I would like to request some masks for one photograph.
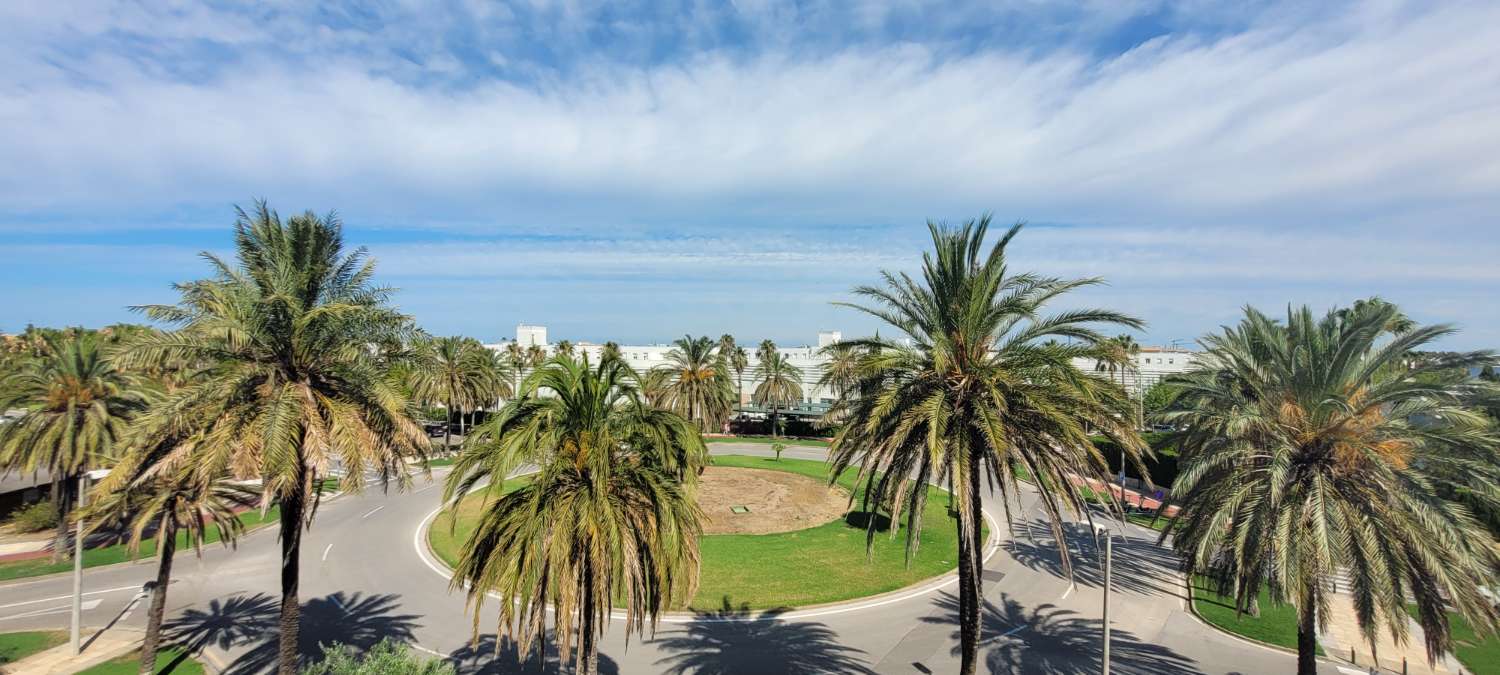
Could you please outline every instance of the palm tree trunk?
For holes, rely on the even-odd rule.
[[[63,556],[70,550],[69,543],[70,532],[68,517],[71,511],[71,503],[69,486],[73,481],[55,473],[52,477],[51,493],[54,509],[57,515],[57,521],[51,561],[54,565],[61,562]]]
[[[981,628],[980,606],[981,602],[981,531],[979,524],[982,507],[980,471],[980,463],[977,454],[970,459],[966,478],[967,486],[963,498],[968,501],[968,509],[959,508],[959,543],[961,658],[960,675],[975,675]]]
[[[594,622],[595,614],[593,586],[594,582],[589,555],[585,554],[582,577],[583,591],[580,607],[581,613],[578,663],[575,669],[575,675],[596,675],[598,670],[598,650]]]
[[[1316,656],[1316,605],[1313,592],[1309,589],[1300,601],[1297,637],[1297,675],[1316,675],[1317,671]]]
[[[279,624],[279,675],[297,675],[299,664],[299,645],[300,605],[299,598],[300,546],[303,529],[303,517],[306,496],[300,486],[292,494],[282,500],[280,514],[280,533],[282,548],[281,585],[282,595]]]
[[[161,627],[163,621],[166,597],[176,548],[177,529],[170,516],[163,518],[162,529],[158,537],[160,543],[158,571],[148,614],[148,620],[141,650],[141,662],[139,672],[143,675],[151,675],[156,672],[156,663]]]

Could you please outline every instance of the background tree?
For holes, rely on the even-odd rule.
[[[883,272],[884,285],[856,287],[853,294],[869,303],[847,305],[884,321],[905,336],[910,344],[877,338],[850,340],[850,347],[862,350],[854,383],[846,389],[847,420],[831,446],[832,476],[857,465],[862,499],[905,527],[908,561],[918,545],[928,482],[946,480],[957,516],[961,674],[974,674],[981,627],[982,495],[985,484],[998,488],[1009,519],[1009,497],[1017,493],[1017,473],[1029,474],[1055,537],[1064,572],[1072,577],[1062,520],[1063,509],[1090,518],[1083,489],[1072,480],[1074,476],[1108,481],[1109,469],[1089,434],[1094,430],[1122,446],[1145,476],[1140,454],[1148,452],[1129,422],[1130,403],[1121,386],[1085,374],[1072,365],[1073,358],[1101,357],[1107,340],[1090,326],[1103,324],[1139,328],[1140,321],[1112,311],[1081,309],[1047,317],[1045,307],[1053,299],[1098,280],[1061,280],[1028,273],[1011,274],[1006,264],[1006,247],[1021,227],[1014,226],[993,246],[985,245],[989,217],[954,228],[929,224],[934,251],[924,255],[921,276]],[[1075,345],[1046,344],[1046,339],[1071,338]]]
[[[606,341],[602,347],[600,360],[621,359],[622,357],[619,344],[613,341]]]
[[[1142,397],[1141,404],[1145,414],[1149,416],[1153,416],[1166,410],[1178,394],[1178,389],[1166,381],[1160,381],[1146,389]]]
[[[567,340],[560,340],[556,346],[556,354],[572,358],[574,355],[574,346],[572,342]]]
[[[457,414],[463,432],[463,415],[493,399],[505,384],[488,349],[475,339],[459,336],[426,339],[420,342],[417,349],[416,364],[410,371],[409,380],[412,397],[422,405],[440,405],[446,410],[450,420],[444,420],[444,451],[450,447],[451,416]]]
[[[620,360],[606,359],[593,369],[586,358],[580,361],[557,356],[540,369],[517,398],[475,431],[447,482],[445,499],[455,499],[486,479],[496,485],[523,463],[541,468],[534,478],[515,491],[492,495],[457,562],[451,588],[465,588],[477,623],[487,594],[499,597],[501,630],[519,636],[519,653],[528,653],[534,640],[545,637],[548,608],[555,608],[553,630],[563,653],[572,652],[577,674],[592,675],[598,670],[597,642],[617,601],[626,612],[627,630],[640,635],[649,623],[653,631],[660,613],[691,597],[696,585],[701,514],[688,487],[708,457],[697,427],[677,414],[650,407],[639,397],[635,374]]]
[[[672,411],[696,423],[702,431],[717,430],[733,409],[731,385],[724,360],[719,357],[715,343],[706,336],[696,338],[687,335],[673,342],[674,347],[665,354],[666,363],[653,370],[653,404]]]
[[[78,479],[88,471],[112,465],[118,455],[116,444],[126,431],[128,421],[145,407],[144,385],[140,379],[117,368],[115,362],[104,354],[96,336],[81,331],[70,337],[56,335],[37,338],[36,357],[0,379],[0,411],[16,408],[26,411],[18,420],[0,426],[0,472],[49,473],[52,499],[59,517],[51,559],[56,564],[69,552],[69,519],[76,503]]]
[[[525,355],[526,357],[526,364],[529,369],[534,369],[540,367],[547,359],[547,354],[545,348],[540,345],[533,344],[527,347]]]
[[[790,406],[804,396],[801,386],[802,372],[781,354],[769,340],[762,344],[760,352],[761,359],[755,371],[754,378],[760,381],[753,392],[752,399],[757,406],[772,408],[771,422],[773,436],[779,436],[779,409]]]
[[[1315,318],[1310,309],[1289,310],[1283,324],[1247,307],[1241,324],[1201,339],[1206,351],[1193,371],[1171,381],[1181,392],[1160,419],[1176,427],[1181,470],[1172,490],[1182,509],[1169,526],[1174,544],[1193,570],[1213,577],[1243,612],[1264,588],[1275,602],[1290,603],[1298,613],[1298,673],[1315,673],[1316,634],[1329,615],[1328,583],[1342,570],[1363,637],[1372,642],[1383,625],[1399,643],[1407,638],[1407,595],[1414,599],[1430,659],[1452,648],[1446,609],[1450,604],[1484,632],[1493,631],[1498,614],[1481,589],[1493,588],[1498,561],[1489,537],[1465,505],[1439,499],[1438,487],[1458,485],[1493,510],[1500,481],[1500,441],[1490,420],[1462,404],[1480,384],[1466,377],[1465,367],[1495,360],[1491,352],[1456,354],[1408,368],[1401,365],[1416,348],[1455,332],[1446,325],[1391,331],[1399,311],[1389,303],[1371,303]]]
[[[408,341],[414,334],[409,319],[388,305],[389,290],[371,284],[375,266],[363,249],[344,251],[341,222],[333,214],[323,217],[307,212],[284,221],[260,201],[252,213],[237,209],[234,264],[205,252],[216,273],[212,278],[178,285],[179,304],[142,307],[149,317],[177,328],[173,332],[147,337],[122,356],[127,365],[182,359],[217,363],[205,376],[176,395],[173,405],[202,412],[210,430],[196,451],[200,466],[230,466],[238,477],[253,476],[262,479],[261,508],[278,505],[282,546],[279,669],[285,675],[297,673],[300,606],[298,595],[302,534],[316,511],[320,480],[338,466],[342,490],[360,492],[367,472],[375,472],[382,483],[409,484],[405,459],[424,456],[430,444],[415,417],[416,407],[387,375],[374,345]]]
[[[749,367],[749,361],[747,352],[743,347],[738,346],[728,355],[728,365],[732,368],[736,375],[735,407],[743,405],[744,397],[743,375]]]
[[[505,347],[502,357],[512,377],[512,392],[519,391],[521,384],[521,379],[524,371],[528,365],[528,355],[518,342],[508,342]]]

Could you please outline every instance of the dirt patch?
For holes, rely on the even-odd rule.
[[[699,478],[698,502],[705,515],[704,534],[764,534],[805,529],[836,520],[844,515],[849,496],[844,490],[806,476],[773,470],[709,466]],[[747,511],[737,514],[736,507],[744,507]]]

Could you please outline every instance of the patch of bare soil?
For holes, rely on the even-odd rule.
[[[709,466],[699,478],[697,500],[706,517],[704,523],[704,534],[764,534],[805,529],[826,523],[844,516],[849,497],[846,491],[809,477],[791,473],[771,470]],[[745,507],[748,512],[734,513],[734,507]]]

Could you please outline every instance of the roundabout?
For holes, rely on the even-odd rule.
[[[847,470],[832,487],[827,484],[828,469],[824,461],[717,454],[699,484],[698,504],[705,511],[704,534],[699,541],[701,564],[697,594],[677,611],[706,612],[729,606],[758,610],[802,608],[853,601],[918,586],[939,586],[930,582],[956,569],[954,524],[948,513],[948,493],[930,486],[918,549],[907,561],[904,530],[893,531],[886,515],[866,513],[856,501],[846,513],[856,474]],[[426,546],[446,574],[451,569],[484,504],[488,490],[467,495],[454,509],[435,511],[424,534]],[[869,526],[876,528],[869,548],[865,546]]]

